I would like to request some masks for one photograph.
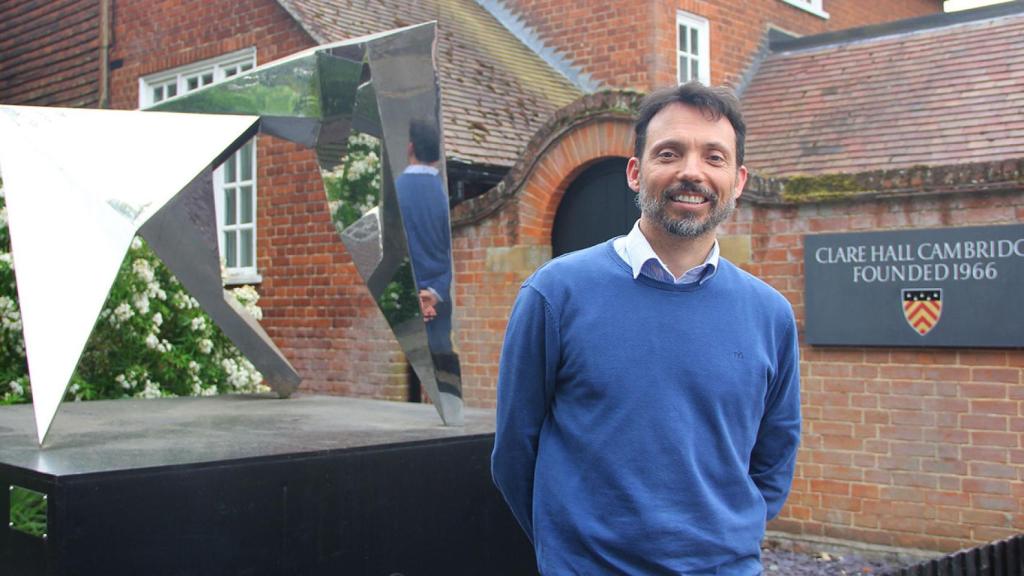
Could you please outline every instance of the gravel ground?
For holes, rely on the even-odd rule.
[[[762,561],[765,576],[826,576],[883,575],[890,571],[898,569],[900,565],[865,559],[854,555],[840,556],[822,552],[812,555],[805,554],[774,548],[764,548],[762,552]]]

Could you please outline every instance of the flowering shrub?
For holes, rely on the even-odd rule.
[[[135,238],[122,265],[79,362],[67,393],[67,399],[84,400],[109,398],[213,395],[218,393],[266,391],[260,374],[221,332],[141,238]],[[15,281],[15,264],[11,256],[5,204],[0,187],[0,404],[26,402],[31,398]],[[249,285],[232,291],[238,301],[259,320],[262,316],[257,292]]]
[[[378,204],[380,198],[379,193],[381,188],[380,141],[372,136],[360,133],[352,132],[349,138],[345,157],[340,165],[333,171],[323,171],[322,174],[332,219],[339,233],[346,227],[358,220],[364,213]]]

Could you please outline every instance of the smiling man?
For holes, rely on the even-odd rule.
[[[642,102],[635,126],[635,155],[627,164],[627,182],[637,193],[642,216],[628,235],[551,261],[524,282],[509,321],[499,372],[497,426],[491,473],[533,545],[541,574],[615,574],[760,575],[760,544],[766,521],[779,513],[791,484],[800,430],[797,333],[791,306],[777,291],[720,257],[716,229],[731,213],[748,177],[743,162],[745,128],[737,99],[726,91],[692,83],[653,93]]]

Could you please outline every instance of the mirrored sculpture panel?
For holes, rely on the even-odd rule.
[[[213,204],[211,169],[244,143],[256,130],[257,117],[162,114],[121,111],[0,106],[0,170],[3,176],[13,257],[39,442],[44,442],[79,358],[134,236],[139,232],[214,321],[264,375],[266,383],[284,397],[293,392],[301,379],[259,326],[222,288]],[[67,283],[75,283],[74,295],[68,296]],[[69,241],[55,241],[55,232]]]
[[[260,131],[315,149],[324,180],[327,206],[357,269],[445,424],[462,424],[461,374],[453,334],[454,295],[451,239],[438,80],[434,63],[435,23],[428,23],[314,48],[240,74],[228,80],[157,104],[150,110],[259,115]],[[363,154],[360,171],[372,164],[376,182],[370,189],[347,186],[352,163],[344,163],[345,155]]]

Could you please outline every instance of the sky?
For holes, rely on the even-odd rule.
[[[950,12],[975,8],[995,4],[1003,3],[1009,0],[946,0],[944,4],[944,9],[946,12]]]

